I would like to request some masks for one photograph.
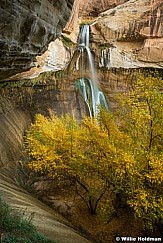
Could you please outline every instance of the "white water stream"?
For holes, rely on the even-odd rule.
[[[108,107],[107,102],[103,93],[98,87],[97,82],[97,78],[93,57],[91,51],[89,47],[89,25],[85,25],[81,27],[81,28],[79,36],[78,49],[79,52],[80,50],[80,59],[79,63],[80,63],[79,67],[80,71],[80,78],[77,82],[77,88],[82,96],[87,106],[90,118],[91,117],[97,117],[98,113],[99,106],[101,106],[104,108],[108,109]],[[90,77],[86,78],[84,77],[86,72],[85,67],[87,58],[88,60],[88,65],[89,65],[88,69],[90,73]]]

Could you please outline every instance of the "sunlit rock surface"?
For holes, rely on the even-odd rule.
[[[4,79],[21,71],[27,70],[34,65],[35,57],[44,53],[48,46],[49,42],[55,40],[61,34],[62,30],[66,24],[69,19],[72,8],[73,0],[60,0],[56,1],[52,0],[42,0],[30,1],[32,0],[25,1],[21,1],[17,0],[13,1],[7,0],[0,0],[0,13],[1,17],[0,26],[0,53],[1,57],[0,62],[0,79]]]
[[[99,53],[100,66],[113,67],[131,68],[142,67],[148,67],[163,68],[163,2],[160,0],[151,1],[149,0],[140,1],[142,0],[130,0],[125,3],[107,11],[101,13],[99,17],[95,23],[91,28],[92,34],[92,41],[95,42],[96,46],[101,46],[100,55]],[[104,56],[106,65],[102,60]]]
[[[159,0],[147,0],[143,1],[139,0],[117,1],[100,1],[98,5],[96,0],[75,0],[74,3],[71,16],[63,31],[65,36],[75,43],[78,43],[79,23],[83,21],[87,22],[87,19],[95,22],[91,26],[91,42],[95,43],[93,47],[96,57],[96,61],[99,67],[114,68],[133,68],[146,67],[163,68],[163,42],[162,44],[163,20],[162,14],[163,10],[163,3]],[[37,62],[35,62],[36,67],[27,72],[22,75],[17,75],[16,78],[25,77],[35,77],[41,72],[51,70],[55,71],[65,69],[72,56],[71,55],[71,50],[63,46],[61,42],[58,40],[49,45],[48,51],[40,57],[37,57]],[[106,9],[109,9],[103,13],[102,11]],[[93,11],[97,11],[96,12],[93,17]],[[100,15],[96,19],[95,15]]]
[[[65,27],[64,32],[68,34],[70,39],[75,42],[77,42],[79,31],[79,24],[88,22],[94,18],[96,18],[100,13],[104,11],[115,7],[129,0],[75,0],[74,3],[70,19],[69,20]]]
[[[93,17],[97,17],[100,13],[104,11],[115,7],[125,2],[130,1],[128,0],[82,0],[84,1],[80,1],[80,9],[79,16]]]

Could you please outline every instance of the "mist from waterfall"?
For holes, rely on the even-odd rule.
[[[78,51],[80,52],[79,61],[80,78],[77,82],[76,86],[78,90],[82,96],[86,104],[88,109],[89,114],[90,118],[97,117],[98,113],[99,107],[100,106],[106,109],[108,109],[108,105],[104,95],[102,91],[98,88],[97,80],[97,76],[94,64],[94,60],[91,51],[89,47],[89,29],[90,31],[89,25],[82,25],[80,31],[78,45]],[[88,78],[84,77],[86,72],[87,66],[87,59],[88,61],[88,70],[90,73],[90,77]]]

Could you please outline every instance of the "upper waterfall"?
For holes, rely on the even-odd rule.
[[[89,25],[83,25],[80,30],[79,38],[78,45],[81,46],[88,47],[89,49]]]

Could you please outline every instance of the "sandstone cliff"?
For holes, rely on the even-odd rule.
[[[79,0],[75,0],[73,6],[70,18],[63,31],[63,35],[70,39],[73,43],[77,43],[78,39],[79,29],[79,25],[82,21],[86,22],[90,18],[92,22],[95,17],[99,15],[102,11],[118,6],[127,1],[128,0],[103,0],[99,1],[95,0],[85,0],[83,1]],[[26,78],[30,77],[31,78],[38,75],[39,73],[50,70],[56,71],[59,69],[65,69],[72,56],[73,51],[72,49],[62,45],[58,39],[57,41],[53,42],[49,45],[48,50],[40,57],[35,58],[37,59],[35,63],[36,67],[32,68],[29,72],[21,73],[11,78],[13,79],[18,79],[26,77]]]
[[[130,1],[128,0],[96,0],[83,0],[85,1],[80,1],[80,7],[79,16],[86,17],[97,17],[100,13],[104,11],[115,7],[125,2]]]
[[[74,0],[60,0],[56,1],[52,0],[21,1],[17,0],[13,1],[6,0],[2,0],[0,3],[0,13],[1,17],[0,28],[0,53],[1,57],[0,62],[0,79],[3,79],[24,70],[28,70],[30,67],[34,66],[35,57],[42,54],[47,49],[49,42],[56,39],[60,35],[62,30],[66,24],[70,16],[71,11]]]
[[[151,67],[159,68],[163,68],[163,2],[160,0],[152,0],[154,1],[146,0],[143,1],[139,0],[130,0],[125,3],[114,8],[101,13],[96,22],[92,25],[91,29],[92,33],[92,41],[96,43],[100,48],[101,45],[100,54],[98,57],[99,66],[108,68],[112,67],[119,68],[119,67],[126,68]]]
[[[78,15],[74,15],[74,23],[71,17],[71,25],[70,38],[77,33],[75,28],[76,16],[80,17],[78,23],[90,23],[91,31],[90,46],[95,58],[95,64],[98,69],[98,79],[110,103],[111,109],[115,107],[114,98],[114,92],[121,92],[127,89],[129,84],[140,71],[150,71],[150,68],[157,68],[161,71],[163,67],[163,2],[160,0],[145,0],[143,1],[139,0],[117,1],[98,1],[98,5],[96,0],[89,0],[78,1],[76,0],[76,5],[78,2]],[[73,60],[71,65],[68,66],[73,69]],[[96,13],[91,10],[96,8]],[[102,12],[105,9],[109,10]],[[80,75],[78,72],[76,75]]]
[[[77,41],[77,36],[79,32],[79,24],[84,21],[85,22],[86,20],[86,22],[91,19],[91,20],[98,16],[100,13],[106,10],[110,9],[119,5],[123,3],[129,1],[127,0],[75,0],[74,3],[70,19],[69,20],[65,27],[64,32],[69,34],[69,36],[72,40]]]
[[[97,2],[96,0],[75,0],[71,16],[64,30],[66,36],[76,43],[79,31],[79,16],[81,21],[88,20],[91,16],[91,22],[95,20],[94,16],[98,16],[91,28],[92,37],[91,41],[95,43],[93,47],[96,54],[96,61],[99,67],[104,67],[108,68],[113,67],[117,68],[121,67],[126,68],[149,67],[162,68],[163,50],[163,4],[161,0],[147,0],[143,1],[139,0],[122,0],[116,1],[111,0],[107,1],[103,0]],[[66,68],[67,64],[70,60],[71,56],[71,51],[62,45],[60,41],[56,41],[49,45],[48,50],[44,55],[40,57],[35,55],[44,52],[47,47],[48,42],[58,36],[64,26],[69,14],[71,6],[69,4],[65,5],[66,0],[62,1],[61,10],[57,11],[59,3],[55,5],[44,0],[40,6],[39,1],[28,6],[27,5],[20,7],[18,3],[10,4],[6,0],[3,9],[1,4],[3,21],[1,23],[2,28],[0,40],[1,52],[1,67],[0,78],[8,77],[16,73],[21,72],[35,65],[36,67],[26,74],[16,76],[15,78],[26,77],[33,77],[44,71],[53,70],[55,71]],[[7,15],[8,21],[5,18],[5,11],[8,13],[6,9],[11,9],[15,12],[11,16]],[[101,11],[108,9],[105,13]],[[45,9],[45,2],[48,2]]]

